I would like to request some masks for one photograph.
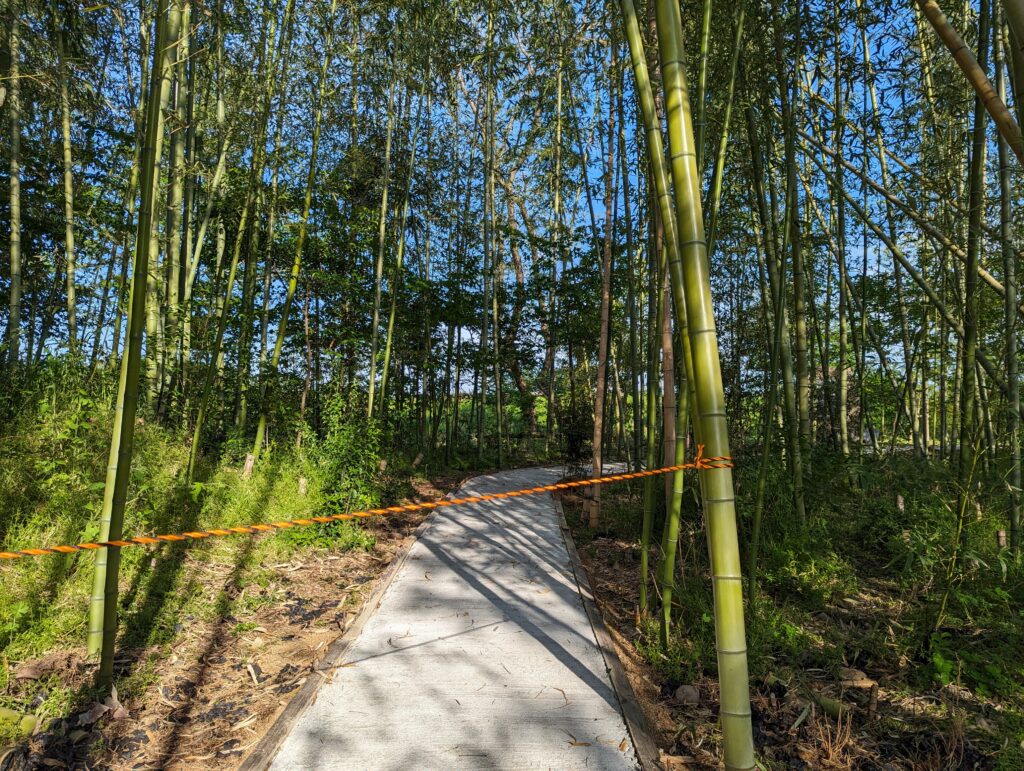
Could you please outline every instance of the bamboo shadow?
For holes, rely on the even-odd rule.
[[[189,545],[187,541],[167,545],[159,556],[139,566],[131,587],[122,597],[121,608],[127,609],[132,607],[141,588],[145,584],[145,594],[140,604],[123,622],[120,638],[120,647],[125,650],[146,647],[159,639],[161,630],[155,623],[163,613],[169,598],[183,600],[185,594],[178,591]],[[168,507],[154,524],[157,529],[174,530],[194,530],[198,524],[199,506],[188,506],[188,491],[182,489],[180,496],[182,507]],[[257,497],[264,500],[278,476],[276,465],[262,478]],[[186,516],[182,519],[174,520],[175,510],[185,510]],[[173,638],[174,629],[162,631]]]
[[[176,759],[184,730],[190,729],[196,706],[193,697],[201,691],[210,673],[212,654],[224,644],[229,631],[236,595],[231,589],[237,586],[239,579],[249,563],[255,548],[256,538],[248,538],[236,558],[231,573],[225,578],[218,596],[215,609],[217,621],[198,658],[199,666],[190,671],[186,687],[188,699],[165,718],[174,725],[157,754],[154,768],[165,768]]]

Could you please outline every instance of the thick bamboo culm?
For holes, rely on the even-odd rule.
[[[681,269],[669,271],[675,286],[681,276],[685,307],[692,359],[695,425],[700,439],[710,454],[726,456],[730,454],[724,393],[710,284],[710,267],[707,258],[697,161],[683,59],[682,27],[679,5],[675,0],[656,0],[657,30],[664,88]],[[720,717],[723,730],[724,758],[726,769],[747,770],[755,767],[752,735],[742,581],[732,474],[730,470],[716,475],[701,474],[701,487],[711,560],[721,701]]]

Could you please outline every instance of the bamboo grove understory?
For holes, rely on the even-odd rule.
[[[599,0],[466,3],[146,0],[86,7],[61,0],[3,0],[0,78],[5,163],[1,284],[9,296],[1,340],[5,387],[17,388],[57,359],[118,384],[98,539],[119,539],[129,496],[135,431],[142,420],[179,428],[190,450],[184,483],[201,481],[203,460],[236,453],[248,472],[269,453],[319,437],[331,399],[383,432],[391,445],[442,468],[466,461],[502,468],[530,459],[566,458],[599,474],[610,459],[638,468],[683,464],[697,449],[760,469],[752,507],[737,507],[732,471],[678,472],[642,490],[638,613],[656,618],[663,646],[685,629],[687,610],[672,599],[684,561],[677,549],[687,499],[699,495],[713,592],[724,766],[754,769],[744,617],[757,602],[769,461],[785,458],[787,521],[813,528],[804,479],[823,453],[855,460],[901,454],[946,466],[955,484],[957,533],[969,528],[983,484],[1006,490],[997,547],[1020,559],[1021,477],[1017,266],[1023,242],[1019,215],[1024,75],[1024,0],[885,2],[881,0]],[[118,625],[119,549],[97,553],[88,628],[88,652],[101,657],[100,682],[111,682]],[[968,556],[966,536],[952,547],[936,629]],[[599,487],[585,506],[590,527],[602,526]]]

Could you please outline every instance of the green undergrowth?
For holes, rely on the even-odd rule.
[[[962,540],[957,537],[956,488],[947,465],[910,456],[847,458],[821,453],[812,458],[805,483],[808,522],[795,522],[784,458],[769,466],[758,574],[757,600],[746,611],[751,674],[756,683],[777,678],[802,688],[811,680],[835,682],[838,667],[855,667],[880,680],[893,698],[938,695],[968,708],[967,727],[999,768],[1024,768],[1024,571],[997,542],[997,531],[1007,529],[1007,489],[996,467],[989,470],[975,490],[979,508],[968,511]],[[695,479],[688,477],[679,547],[680,570],[676,578],[673,642],[666,651],[659,645],[656,613],[642,622],[637,646],[668,683],[686,683],[716,672],[714,623],[706,540],[694,490]],[[605,496],[600,529],[579,528],[581,543],[602,535],[638,544],[640,525],[640,485]],[[747,552],[760,455],[738,456],[736,476],[741,543]],[[897,719],[887,730],[907,731]],[[744,556],[744,579],[748,579],[748,552]],[[661,533],[660,514],[653,532]],[[972,729],[976,719],[985,730]]]
[[[242,464],[228,454],[223,462],[203,461],[193,483],[184,480],[188,454],[185,432],[142,417],[138,422],[124,530],[126,535],[167,533],[295,519],[394,502],[410,492],[405,467],[381,473],[379,434],[341,404],[326,409],[322,439],[309,434],[299,450],[292,443],[271,448],[246,479]],[[46,384],[0,404],[0,548],[5,550],[96,540],[113,413],[110,406],[114,381],[110,375],[83,376],[82,372],[54,367],[33,379]],[[344,521],[280,531],[256,538],[240,536],[122,551],[119,648],[134,664],[120,671],[118,686],[123,697],[142,692],[153,677],[154,661],[136,658],[144,650],[157,659],[184,629],[199,621],[223,620],[256,612],[269,600],[257,591],[240,592],[243,587],[265,587],[274,575],[266,566],[284,562],[309,549],[373,550],[375,537],[357,522]],[[91,694],[56,676],[18,685],[17,697],[6,695],[17,663],[65,650],[83,655],[94,559],[90,553],[0,561],[0,706],[44,717],[59,716]],[[17,729],[1,724],[0,742]]]

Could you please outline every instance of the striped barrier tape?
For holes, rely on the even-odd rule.
[[[401,505],[330,515],[227,528],[218,528],[152,536],[137,536],[123,540],[102,541],[0,552],[0,559],[9,560],[55,554],[70,554],[110,547],[146,546],[170,542],[178,542],[236,535],[250,535],[317,524],[425,510],[497,500],[661,475],[687,469],[705,470],[735,467],[730,456],[707,457],[703,456],[703,446],[699,445],[694,462],[643,471],[597,477],[539,486],[512,491]]]

